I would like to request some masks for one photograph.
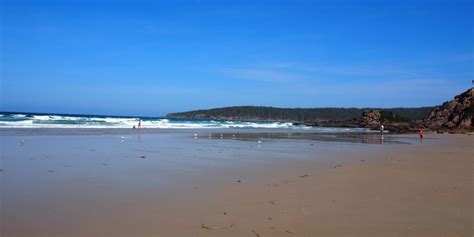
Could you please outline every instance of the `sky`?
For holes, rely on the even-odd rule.
[[[155,116],[162,116],[168,113],[227,106],[250,105],[285,107],[411,107],[437,105],[470,88],[474,77],[474,0],[429,0],[395,1],[391,0],[279,1],[219,1],[197,0],[193,1],[55,0],[0,0],[0,111]]]

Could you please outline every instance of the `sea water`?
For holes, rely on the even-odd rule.
[[[350,128],[311,127],[302,125],[294,125],[290,122],[251,121],[243,121],[188,119],[167,118],[159,117],[139,117],[117,116],[85,115],[45,114],[23,113],[0,113],[0,128],[129,128],[138,127],[139,120],[142,128],[155,128],[190,129],[226,129],[224,128],[243,129],[247,128],[256,129],[273,129],[310,130],[321,132],[360,132],[364,129]]]

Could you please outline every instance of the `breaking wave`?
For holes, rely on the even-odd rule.
[[[155,118],[123,117],[99,116],[66,115],[44,114],[40,114],[0,113],[0,127],[7,128],[131,128],[138,125],[140,119],[142,128],[161,128],[184,129],[194,129],[231,128],[245,128],[288,129],[313,129],[322,132],[333,132],[342,131],[346,132],[355,131],[360,131],[359,129],[337,128],[315,128],[297,125],[287,122],[265,122],[243,121],[209,120],[177,119]]]

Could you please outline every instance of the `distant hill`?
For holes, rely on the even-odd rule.
[[[236,106],[234,107],[228,107],[205,110],[198,110],[186,112],[168,114],[166,118],[182,118],[205,119],[241,120],[260,120],[283,121],[300,121],[333,120],[348,120],[360,118],[365,110],[370,109],[368,108],[281,108],[258,106]],[[430,112],[432,111],[433,107],[422,107],[418,108],[397,108],[383,109],[383,110],[406,120],[421,120],[427,117]]]
[[[355,127],[362,127],[376,129],[382,124],[390,131],[398,133],[409,133],[416,132],[421,128],[425,128],[434,131],[462,133],[474,130],[474,88],[471,88],[466,91],[454,97],[454,99],[435,107],[403,108],[281,108],[257,106],[242,106],[228,107],[167,114],[167,118],[217,119],[225,120],[290,121],[296,124],[301,124],[309,126]]]

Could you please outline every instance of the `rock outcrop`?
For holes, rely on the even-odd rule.
[[[376,109],[369,109],[365,110],[360,118],[349,120],[323,120],[300,123],[293,123],[299,125],[315,126],[336,127],[351,127],[353,128],[358,127],[365,128],[369,128],[373,130],[380,130],[380,125],[384,125],[385,130],[389,131],[393,133],[413,133],[418,132],[419,128],[423,128],[423,125],[416,121],[412,121],[408,119],[402,117],[391,112],[386,110]]]
[[[461,94],[457,96],[452,100],[444,103],[440,106],[434,108],[427,118],[424,121],[424,125],[428,128],[432,130],[439,131],[451,131],[458,132],[469,131],[473,131],[474,121],[474,88],[470,88],[470,89]]]
[[[360,122],[360,126],[363,127],[376,127],[380,126],[383,121],[381,121],[381,115],[382,117],[381,110],[365,110],[362,115],[361,121]]]
[[[376,130],[380,129],[380,125],[384,125],[385,130],[395,133],[416,133],[419,129],[423,127],[419,122],[410,120],[405,118],[386,110],[371,110],[373,109],[364,111],[359,123],[359,127],[370,128]]]

